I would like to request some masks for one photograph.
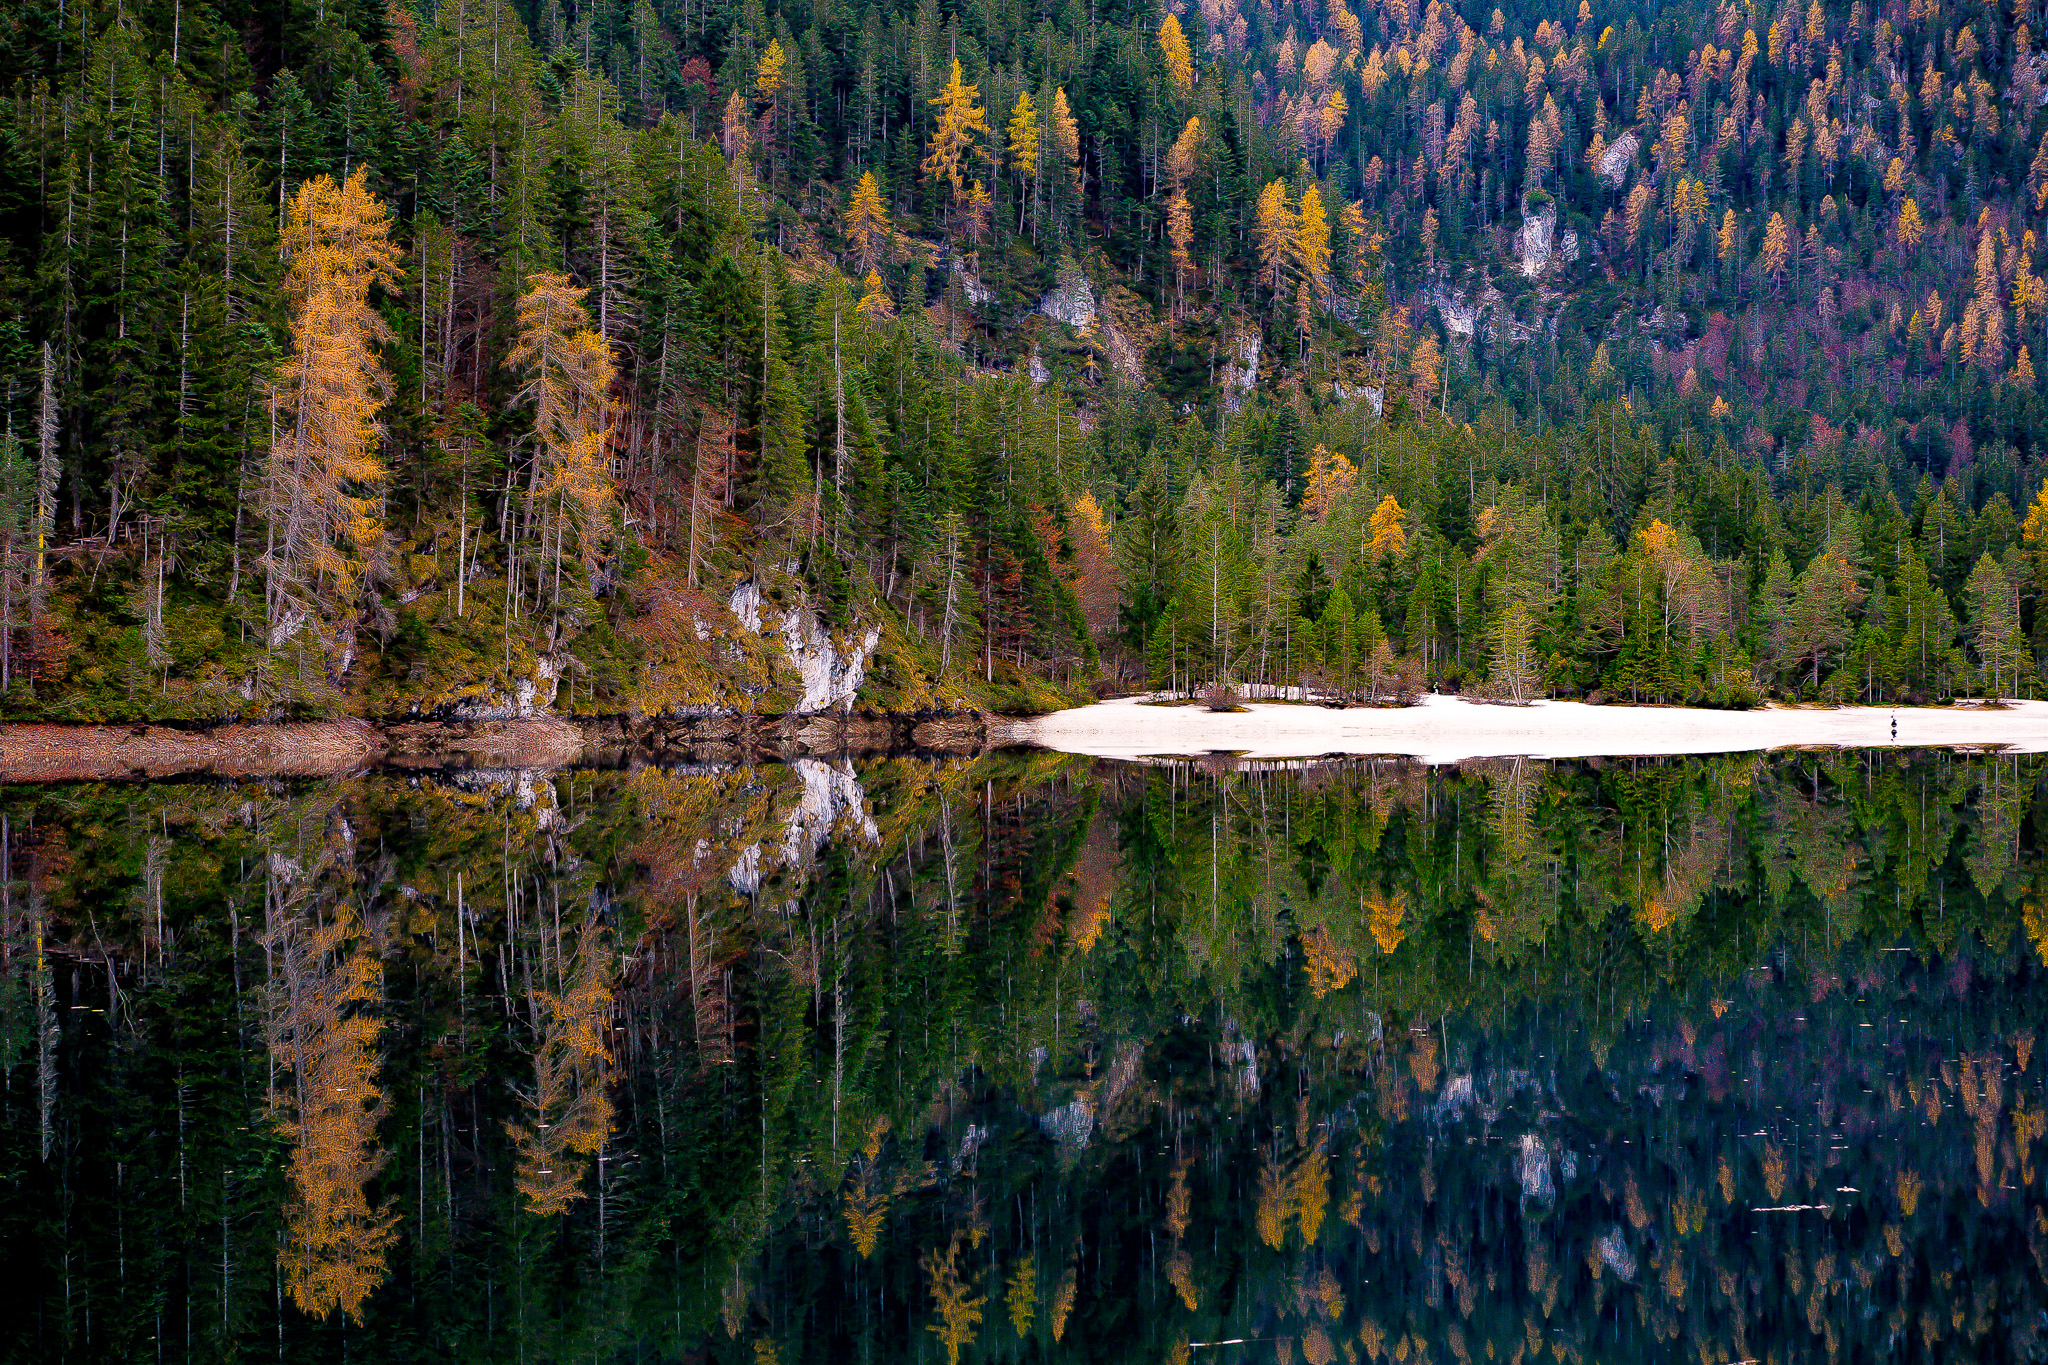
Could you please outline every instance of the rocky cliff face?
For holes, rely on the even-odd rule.
[[[808,715],[850,707],[865,675],[866,666],[881,638],[879,627],[856,628],[850,639],[835,641],[809,605],[784,610],[765,601],[758,581],[749,578],[734,588],[727,605],[742,627],[756,634],[777,636],[801,684],[801,697],[791,709],[791,714]]]

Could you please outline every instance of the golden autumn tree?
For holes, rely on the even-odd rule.
[[[1318,299],[1328,290],[1331,253],[1331,238],[1329,221],[1316,186],[1310,183],[1303,191],[1296,226],[1297,239],[1296,258],[1305,281],[1313,295]]]
[[[1329,1162],[1322,1142],[1319,1137],[1308,1149],[1289,1181],[1287,1201],[1287,1214],[1297,1225],[1305,1241],[1312,1245],[1317,1241],[1326,1215],[1329,1193]]]
[[[1438,396],[1440,381],[1444,376],[1442,352],[1433,330],[1423,328],[1411,353],[1409,365],[1411,393],[1417,408],[1424,411]]]
[[[1067,172],[1067,179],[1077,200],[1084,194],[1085,185],[1081,160],[1081,144],[1078,124],[1073,116],[1063,87],[1056,87],[1053,95],[1049,124],[1052,151]]]
[[[302,913],[286,913],[281,908],[306,899],[307,883],[297,878],[286,881],[275,900],[281,909],[267,932],[271,976],[267,994],[267,1042],[280,1082],[270,1100],[291,1150],[286,1166],[285,1239],[278,1252],[286,1291],[299,1309],[323,1320],[337,1308],[361,1323],[365,1299],[388,1278],[386,1254],[396,1239],[396,1214],[390,1205],[371,1206],[367,1188],[388,1158],[378,1144],[378,1128],[390,1105],[377,1083],[379,1022],[373,1010],[381,995],[381,961],[360,935],[359,920],[345,903],[316,924]]]
[[[921,167],[930,180],[947,182],[955,201],[966,197],[974,163],[990,159],[984,143],[990,134],[978,87],[964,83],[960,61],[952,61],[949,78],[941,93],[930,101],[939,113],[927,156]]]
[[[879,272],[870,270],[863,281],[864,293],[855,306],[857,314],[872,323],[878,324],[895,317],[895,307],[888,293],[886,284]]]
[[[518,303],[518,332],[507,363],[526,378],[517,399],[534,407],[534,452],[528,480],[529,522],[537,520],[543,535],[542,562],[561,564],[574,550],[588,572],[593,570],[608,541],[615,496],[609,461],[610,416],[608,393],[616,372],[609,344],[593,329],[583,303],[586,292],[561,274],[541,273],[530,276]]]
[[[1774,289],[1779,285],[1790,257],[1790,232],[1782,213],[1774,212],[1767,223],[1764,240],[1757,258],[1757,267],[1760,274],[1771,282]]]
[[[1302,934],[1303,966],[1313,997],[1322,999],[1335,990],[1341,989],[1356,977],[1357,969],[1356,959],[1350,950],[1337,941],[1322,926],[1315,926]]]
[[[1167,227],[1177,291],[1183,288],[1186,278],[1194,271],[1190,250],[1193,234],[1190,206],[1185,192],[1186,186],[1194,171],[1196,152],[1201,133],[1199,118],[1190,118],[1169,152],[1166,163],[1166,176],[1169,192],[1167,211]]]
[[[872,171],[866,171],[854,186],[843,221],[847,239],[853,248],[858,270],[863,275],[873,271],[891,241],[892,231],[877,181]]]
[[[1163,62],[1176,90],[1184,93],[1192,89],[1193,71],[1190,50],[1178,17],[1168,10],[1158,32],[1158,36]]]
[[[281,645],[304,623],[346,610],[356,592],[366,556],[383,533],[375,511],[386,472],[378,453],[383,431],[377,418],[391,390],[389,377],[375,350],[391,334],[370,300],[372,287],[396,284],[400,272],[386,207],[367,189],[365,169],[359,168],[340,184],[323,175],[302,183],[287,208],[282,247],[288,264],[282,288],[289,312],[293,357],[277,369],[269,396],[275,434],[260,487],[265,529],[266,618],[271,646]]]
[[[1320,443],[1312,449],[1302,507],[1304,514],[1317,523],[1325,520],[1340,501],[1355,490],[1357,483],[1357,468],[1342,452],[1333,452]]]
[[[609,1137],[613,1110],[604,1079],[610,1062],[609,1038],[614,956],[603,928],[593,912],[576,931],[576,945],[566,964],[555,963],[562,980],[559,993],[536,989],[531,996],[536,1039],[533,1050],[533,1084],[521,1094],[528,1121],[504,1125],[515,1152],[514,1184],[529,1211],[541,1217],[558,1216],[584,1195],[581,1186],[589,1161]]]
[[[1284,280],[1294,270],[1299,243],[1299,223],[1283,182],[1277,179],[1267,183],[1256,204],[1254,228],[1255,244],[1267,286],[1278,293]]]
[[[1397,556],[1405,551],[1407,544],[1405,525],[1406,513],[1393,494],[1385,494],[1367,519],[1367,554],[1376,559]]]
[[[1019,178],[1018,232],[1024,231],[1026,210],[1031,207],[1034,197],[1030,189],[1040,178],[1041,138],[1038,112],[1028,90],[1021,90],[1018,95],[1006,127],[1006,146],[1009,168]]]
[[[1910,249],[1918,246],[1925,237],[1925,224],[1916,201],[1909,196],[1901,204],[1896,218],[1895,229],[1898,241],[1904,247]]]

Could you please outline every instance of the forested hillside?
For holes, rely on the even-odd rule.
[[[1040,707],[1090,683],[1310,682],[1372,700],[1429,686],[1742,705],[1768,694],[1893,701],[2036,690],[2048,641],[2048,534],[2035,360],[2048,319],[2048,68],[2031,10],[1933,3],[1507,8],[1309,0],[920,4],[665,0],[87,4],[0,17],[0,403],[0,712],[53,719],[447,711]]]

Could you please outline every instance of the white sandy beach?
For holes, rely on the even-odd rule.
[[[1735,752],[1811,746],[1846,748],[1988,747],[2013,752],[2048,752],[2048,701],[2010,702],[2006,709],[1909,707],[1771,708],[1742,712],[1543,701],[1520,707],[1467,702],[1458,698],[1431,696],[1409,708],[1336,710],[1315,706],[1252,703],[1243,713],[1212,713],[1197,707],[1144,706],[1142,697],[1120,699],[1011,723],[1010,739],[1071,753],[1121,759],[1227,752],[1257,759],[1349,754],[1407,755],[1440,764],[1478,757],[1562,758]]]

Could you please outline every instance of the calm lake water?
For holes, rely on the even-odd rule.
[[[9,1361],[1194,1362],[2021,1361],[2048,1357],[2048,1192],[2043,1186],[2047,766],[2033,758],[1834,753],[1673,761],[1110,765],[1052,755],[706,769],[372,776],[319,783],[3,787],[0,1158],[1,1358]]]

